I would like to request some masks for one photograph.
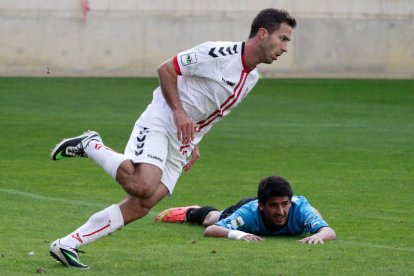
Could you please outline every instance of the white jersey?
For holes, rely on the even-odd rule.
[[[253,88],[257,83],[259,76],[256,68],[249,72],[246,68],[243,60],[244,42],[205,42],[185,51],[178,53],[173,59],[176,72],[178,75],[177,88],[184,110],[196,125],[196,135],[195,144],[197,144],[203,135],[217,122],[223,117],[229,114],[231,110],[239,104]],[[151,105],[161,107],[165,110],[167,105],[164,98],[160,87],[157,87],[154,92],[154,97]],[[171,131],[176,131],[171,111],[168,107],[168,114],[169,118],[166,120]],[[141,116],[141,120],[145,122],[145,116]]]

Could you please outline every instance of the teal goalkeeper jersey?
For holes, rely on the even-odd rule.
[[[301,196],[293,196],[291,206],[289,210],[288,221],[286,226],[276,231],[269,231],[264,224],[260,212],[257,199],[249,202],[243,205],[228,217],[217,222],[216,225],[232,230],[238,230],[257,235],[271,235],[275,236],[286,235],[300,235],[306,233],[314,234],[322,227],[329,226],[314,210],[305,197]]]

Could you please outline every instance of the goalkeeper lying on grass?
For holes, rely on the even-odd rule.
[[[221,212],[212,206],[207,206],[203,207],[197,206],[180,207],[167,209],[156,216],[156,222],[184,223],[182,222],[198,224],[207,227],[204,233],[205,237],[224,237],[249,241],[260,241],[264,239],[260,235],[271,236],[294,236],[301,235],[305,233],[310,233],[312,235],[297,241],[303,243],[316,244],[321,243],[325,240],[332,240],[336,239],[336,235],[333,229],[327,223],[316,209],[311,206],[305,197],[301,196],[294,196],[290,185],[287,180],[279,176],[271,176],[260,181],[258,189],[258,197],[247,198],[242,200],[235,205],[227,208]]]

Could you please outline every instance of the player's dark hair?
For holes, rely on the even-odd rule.
[[[267,9],[261,10],[253,20],[251,26],[250,34],[249,35],[249,39],[255,36],[260,28],[265,28],[271,35],[275,30],[279,30],[280,24],[285,23],[289,25],[290,27],[295,28],[296,26],[296,19],[291,16],[287,11],[283,10],[269,8]]]
[[[289,200],[291,200],[293,193],[292,189],[288,181],[284,178],[280,176],[272,176],[265,178],[260,181],[258,189],[258,199],[260,203],[265,204],[267,200],[273,197],[279,197],[288,196]]]

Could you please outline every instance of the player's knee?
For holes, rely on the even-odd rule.
[[[203,221],[203,226],[206,227],[210,226],[214,224],[219,220],[220,212],[213,210],[208,213]]]
[[[154,195],[155,192],[157,187],[157,183],[154,183],[150,181],[148,181],[144,179],[138,179],[138,178],[131,181],[126,185],[124,186],[126,191],[131,195],[137,197],[145,199],[150,198]]]
[[[207,217],[206,217],[203,222],[203,224],[202,222],[203,227],[207,227],[215,223],[216,222],[214,222],[210,219]]]
[[[151,198],[154,194],[156,190],[156,184],[145,184],[140,187],[139,192],[141,198],[147,199]]]
[[[202,225],[203,227],[207,227],[213,224],[209,221],[204,220]]]

